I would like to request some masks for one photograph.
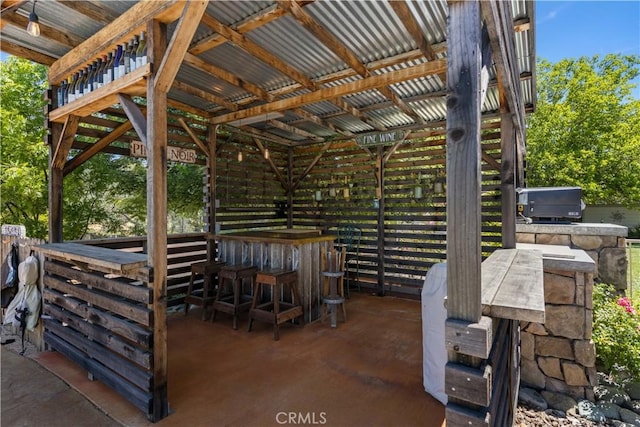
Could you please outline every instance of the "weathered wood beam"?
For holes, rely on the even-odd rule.
[[[72,172],[86,161],[118,139],[127,132],[133,128],[132,121],[126,121],[116,128],[112,130],[109,134],[92,144],[87,148],[70,160],[66,162],[63,172],[65,176]]]
[[[205,144],[198,137],[188,125],[185,121],[184,119],[180,118],[179,117],[178,122],[187,133],[193,142],[203,153],[203,154],[208,155],[209,151]]]
[[[208,63],[195,56],[187,52],[184,58],[184,62],[193,67],[219,78],[228,83],[243,89],[261,99],[271,100],[272,96],[261,88],[251,83],[239,78],[232,73],[214,65]]]
[[[58,3],[81,14],[86,16],[89,18],[102,24],[107,24],[117,19],[119,15],[107,9],[99,6],[90,1],[71,1],[57,0]]]
[[[27,59],[34,62],[49,66],[53,64],[57,59],[53,57],[41,53],[22,46],[20,46],[6,40],[2,40],[2,51],[15,56]]]
[[[348,131],[339,129],[331,123],[316,116],[301,108],[296,108],[292,110],[298,116],[302,117],[302,120],[311,122],[317,125],[325,127],[331,130],[336,133],[341,134],[345,136],[353,136],[353,133]]]
[[[304,179],[311,171],[322,157],[327,150],[331,147],[333,141],[328,141],[330,142],[325,143],[311,163],[307,167],[299,177],[295,179],[291,186],[291,192],[295,191],[300,184]]]
[[[281,111],[319,102],[326,99],[339,97],[376,88],[391,84],[422,77],[440,72],[446,68],[446,60],[438,60],[403,69],[395,70],[387,73],[366,78],[334,87],[323,88],[313,92],[273,102],[218,116],[212,118],[212,123],[224,123],[275,111]]]
[[[14,12],[23,5],[29,1],[25,0],[3,0],[0,5],[0,17],[4,18],[5,14],[13,13]]]
[[[390,158],[395,152],[404,142],[408,138],[411,133],[412,132],[407,132],[403,138],[399,141],[396,142],[391,148],[387,150],[383,157],[383,165],[385,165]]]
[[[516,186],[515,169],[515,147],[517,143],[514,130],[513,123],[509,114],[505,107],[501,108],[503,116],[501,122],[501,191],[502,232],[502,247],[506,249],[516,248],[516,195],[515,190]]]
[[[286,190],[290,189],[288,183],[284,177],[271,158],[265,158],[265,152],[266,150],[264,146],[257,137],[252,139],[260,151],[265,159],[268,163],[279,181],[284,189]]]
[[[234,103],[227,101],[223,98],[209,92],[180,81],[174,81],[172,88],[203,99],[209,102],[215,103],[231,111],[237,111],[237,107]]]
[[[148,116],[146,134],[149,138],[147,146],[147,243],[148,265],[153,268],[153,280],[149,285],[153,288],[153,402],[151,421],[157,421],[167,416],[169,411],[167,384],[168,359],[167,330],[167,215],[167,160],[166,151],[168,143],[167,138],[167,93],[156,89],[155,72],[147,79],[147,102]],[[149,62],[158,64],[164,56],[167,48],[167,26],[153,19],[147,25]]]
[[[323,142],[324,138],[319,137],[314,134],[292,126],[290,126],[280,121],[276,120],[271,120],[266,123],[272,126],[279,129],[293,134],[301,137],[310,139],[316,142]]]
[[[169,90],[181,65],[188,46],[192,39],[208,4],[207,0],[192,0],[186,4],[181,17],[174,31],[164,56],[156,71],[156,76],[154,79],[156,89],[166,92]]]
[[[42,23],[39,23],[41,33],[39,37],[49,39],[69,48],[73,48],[85,41],[80,37],[67,31],[62,32],[51,26]],[[2,17],[2,21],[22,29],[26,28],[29,22],[28,17],[14,13],[12,13]]]
[[[142,143],[146,146],[148,146],[147,133],[148,132],[147,119],[138,106],[136,105],[131,97],[127,95],[118,94],[119,101],[122,106],[125,113],[132,124]]]
[[[66,158],[72,146],[78,128],[80,117],[73,115],[69,115],[66,119],[59,139],[57,142],[53,159],[52,168],[62,169],[65,166]]]
[[[57,243],[63,241],[62,212],[63,210],[63,169],[54,167],[54,161],[56,154],[57,146],[54,142],[49,145],[49,168],[48,191],[48,239],[49,243]],[[58,123],[50,123],[51,140],[58,142],[62,134],[62,129],[63,125]]]
[[[447,317],[478,323],[482,315],[481,294],[481,263],[482,259],[481,244],[481,145],[480,141],[481,119],[480,76],[482,64],[481,52],[477,47],[481,44],[480,7],[478,2],[449,2],[448,37],[449,48],[447,74],[447,190]]]
[[[138,33],[150,19],[160,18],[169,22],[175,19],[175,13],[182,10],[185,4],[176,0],[157,1],[145,0],[137,3],[124,13],[52,64],[49,70],[48,78],[50,84],[56,84],[94,59],[108,50],[113,48],[118,44],[128,40],[132,34]]]

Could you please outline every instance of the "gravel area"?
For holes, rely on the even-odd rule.
[[[539,411],[520,405],[519,404],[514,422],[514,427],[544,427],[549,426],[558,427],[573,426],[588,427],[601,425],[585,419],[577,415],[566,414],[566,415],[559,411],[550,409],[545,411]]]

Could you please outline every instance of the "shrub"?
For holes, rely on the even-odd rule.
[[[598,361],[605,372],[624,380],[624,376],[630,376],[636,381],[640,380],[640,304],[634,302],[629,298],[618,295],[613,285],[601,284],[595,284],[593,295],[593,337],[596,347],[596,352]]]

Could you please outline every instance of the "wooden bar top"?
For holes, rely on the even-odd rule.
[[[249,242],[268,243],[293,244],[297,245],[311,243],[327,241],[332,241],[336,239],[336,235],[322,235],[319,230],[285,229],[280,230],[251,231],[243,232],[239,232],[224,234],[219,234],[211,235],[211,238],[218,240],[233,240]]]
[[[96,266],[123,273],[143,267],[147,265],[147,254],[131,253],[118,250],[95,246],[76,243],[51,243],[36,246],[38,252],[56,258],[70,261],[76,263],[80,263],[92,266]]]

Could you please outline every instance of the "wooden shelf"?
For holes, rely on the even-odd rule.
[[[64,260],[76,264],[96,268],[100,270],[107,270],[124,274],[146,266],[148,258],[146,254],[132,253],[102,247],[86,245],[75,243],[50,243],[36,246],[37,251],[50,257]]]
[[[544,286],[543,279],[543,261],[542,252],[536,250],[520,249],[499,249],[490,255],[482,264],[482,295],[483,315],[507,319],[544,323],[545,319]]]
[[[87,116],[95,112],[101,111],[119,102],[117,94],[126,94],[132,96],[146,96],[146,79],[151,73],[151,64],[147,64],[142,67],[136,69],[132,72],[111,82],[106,85],[67,104],[54,110],[49,113],[49,120],[52,122],[64,123],[67,117],[71,115],[82,117]]]

